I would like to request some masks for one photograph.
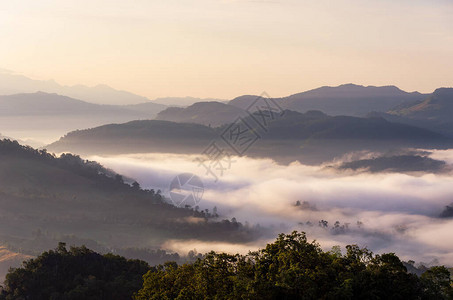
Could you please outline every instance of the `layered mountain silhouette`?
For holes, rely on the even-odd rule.
[[[0,116],[35,116],[44,115],[48,116],[60,114],[61,115],[114,115],[127,114],[138,117],[141,116],[146,116],[143,114],[139,114],[122,106],[104,105],[95,104],[64,96],[53,93],[38,92],[34,93],[16,94],[14,95],[0,96]],[[155,105],[155,113],[166,106],[161,105]]]
[[[73,130],[97,126],[108,123],[123,122],[139,119],[149,119],[154,117],[156,113],[165,108],[165,106],[158,104],[150,104],[147,110],[139,109],[135,109],[125,106],[103,105],[95,104],[56,94],[52,94],[41,92],[35,93],[19,94],[4,96],[0,96],[0,127],[6,134],[14,137],[24,135],[28,137],[36,132],[35,138],[40,139],[43,135],[47,135],[55,139],[67,132]],[[21,135],[21,131],[27,132]]]
[[[270,157],[284,161],[300,159],[323,161],[348,151],[368,149],[375,150],[403,147],[422,147],[443,146],[451,142],[438,133],[408,125],[390,122],[382,118],[363,118],[343,116],[330,116],[318,111],[311,111],[304,114],[292,111],[285,111],[283,117],[276,118],[268,122],[268,127],[264,129],[256,122],[259,115],[246,117],[240,120],[247,123],[252,132],[256,132],[259,138],[254,146],[247,150],[246,155],[262,157]],[[47,146],[48,151],[61,152],[65,151],[88,154],[109,154],[159,152],[170,153],[202,153],[211,141],[225,142],[225,134],[230,128],[228,124],[215,128],[199,124],[183,123],[155,120],[145,120],[119,124],[112,124],[90,129],[71,132],[58,141]]]
[[[159,120],[139,120],[121,124],[110,124],[84,130],[79,130],[70,132],[58,141],[46,146],[49,151],[56,152],[70,152],[84,154],[109,154],[132,153],[158,152],[177,153],[196,153],[200,147],[216,137],[216,130],[200,124],[179,123]]]
[[[141,103],[126,105],[100,105],[73,98],[52,93],[37,92],[33,93],[0,96],[0,129],[4,134],[25,140],[50,141],[70,131],[89,128],[112,123],[122,123],[134,120],[155,119],[175,122],[194,123],[215,127],[232,122],[240,116],[247,116],[246,109],[261,98],[250,95],[241,96],[226,103],[215,101],[207,101],[192,103],[198,98],[166,98],[145,102],[146,98],[133,98]],[[438,89],[431,95],[424,95],[416,92],[408,93],[393,86],[376,87],[346,84],[335,87],[323,87],[282,98],[273,99],[281,108],[301,112],[319,110],[331,116],[359,116],[382,117],[392,122],[403,123],[439,132],[453,137],[452,123],[449,119],[451,109],[451,89]],[[53,82],[35,81],[22,76],[0,73],[0,75],[8,79],[12,84],[1,83],[10,91],[23,86],[28,87],[32,90],[44,84],[48,90],[55,90],[59,85]],[[104,100],[98,102],[114,102],[117,100],[106,100],[111,97],[110,88],[101,86],[98,90]],[[173,104],[191,104],[187,107],[167,107],[155,102]],[[88,91],[86,87],[77,87],[81,90]]]
[[[407,117],[423,119],[433,119],[443,121],[447,121],[451,120],[453,108],[453,88],[440,88],[435,90],[433,94],[429,95],[425,100],[419,103],[409,106],[405,107],[401,107],[400,109],[393,111],[395,114],[402,115]]]
[[[235,106],[217,102],[198,102],[186,108],[174,107],[170,107],[158,113],[156,119],[176,122],[195,123],[206,125],[217,126],[230,123],[240,116],[247,116],[246,112],[242,109]]]
[[[40,91],[51,93],[57,93],[88,102],[100,104],[114,104],[118,105],[135,104],[149,101],[148,98],[125,91],[115,89],[105,85],[97,85],[93,87],[90,87],[82,85],[66,86],[59,84],[53,80],[47,80],[49,81],[31,79],[22,75],[18,75],[11,72],[0,72],[0,95],[7,95],[23,93],[34,93]]]
[[[147,108],[155,104],[159,104],[167,106],[188,106],[200,101],[222,101],[218,99],[205,99],[190,97],[174,97],[158,98],[151,101],[150,99],[130,92],[116,89],[104,84],[100,84],[95,86],[76,85],[70,86],[61,85],[53,80],[34,80],[22,75],[15,74],[9,71],[0,69],[0,95],[7,95],[27,93],[34,93],[40,91],[51,93],[55,93],[92,103],[112,105],[130,105],[146,103]]]
[[[185,97],[167,97],[163,98],[157,98],[153,100],[152,99],[152,103],[161,104],[168,106],[186,107],[194,104],[198,102],[226,102],[228,101],[219,99],[211,98],[205,98]]]
[[[380,87],[372,86],[364,86],[352,84],[347,84],[334,87],[330,87],[326,86],[304,92],[281,98],[274,99],[284,108],[301,112],[305,112],[311,110],[320,110],[330,115],[364,116],[371,111],[385,112],[399,105],[409,103],[414,103],[422,99],[426,96],[417,92],[411,93],[405,92],[394,86],[384,86]],[[245,95],[231,100],[229,104],[245,109],[260,96]]]
[[[453,88],[439,88],[432,94],[424,98],[423,100],[411,105],[401,105],[385,113],[371,113],[370,116],[380,116],[389,120],[423,127],[440,132],[446,135],[453,137]]]

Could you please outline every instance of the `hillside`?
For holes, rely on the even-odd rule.
[[[90,129],[73,131],[64,136],[60,140],[49,145],[45,148],[53,152],[70,152],[84,154],[108,154],[131,153],[156,152],[181,153],[197,153],[203,145],[217,137],[215,130],[206,126],[197,124],[179,123],[156,120],[143,120],[141,121],[133,121],[122,124],[110,124]]]
[[[397,110],[391,111],[395,114],[405,116],[410,118],[427,119],[442,121],[451,121],[451,118],[453,110],[453,88],[441,88],[437,89],[423,101],[419,103]]]
[[[164,110],[157,114],[156,119],[175,122],[188,123],[195,123],[210,126],[217,126],[230,123],[240,116],[246,116],[246,112],[243,110],[234,106],[218,102],[198,102],[185,108],[171,107]]]
[[[439,134],[423,129],[407,125],[389,122],[382,118],[363,118],[339,116],[333,117],[326,115],[321,112],[312,111],[304,114],[287,110],[284,116],[275,120],[269,124],[266,132],[261,128],[249,117],[244,120],[253,127],[260,137],[254,145],[248,149],[246,155],[258,157],[269,157],[284,161],[299,159],[309,162],[313,160],[318,161],[329,160],[346,152],[365,149],[376,150],[382,150],[403,147],[436,147],[449,145],[450,141]],[[50,151],[57,152],[71,152],[87,154],[111,154],[160,152],[167,153],[200,154],[214,139],[222,143],[221,135],[227,130],[228,125],[215,128],[197,124],[152,120],[130,122],[123,124],[111,124],[91,129],[71,132],[59,140],[47,146]]]
[[[381,172],[425,172],[438,173],[445,172],[450,170],[447,166],[446,162],[429,158],[428,156],[416,155],[409,155],[386,156],[374,157],[375,158],[357,160],[355,161],[342,163],[337,169],[343,170],[366,171],[374,173]]]
[[[166,97],[164,98],[157,98],[153,100],[152,99],[152,103],[160,104],[168,106],[186,107],[194,104],[198,102],[227,102],[224,100],[212,98],[206,98],[184,97]]]
[[[163,105],[153,104],[149,106],[147,111],[133,110],[121,106],[93,104],[61,95],[41,92],[26,94],[18,94],[6,96],[0,96],[0,128],[2,128],[2,133],[11,136],[24,139],[29,138],[39,139],[46,135],[54,139],[69,131],[84,128],[98,126],[106,123],[125,122],[138,119],[146,119],[153,118],[157,112],[165,108]]]
[[[412,105],[403,105],[391,110],[386,113],[374,114],[385,118],[391,121],[395,121],[408,124],[422,127],[439,132],[448,136],[453,137],[453,88],[441,88],[434,91],[435,92],[424,99],[424,100]]]
[[[441,135],[431,131],[403,124],[389,122],[382,118],[364,118],[345,116],[330,116],[318,111],[310,111],[305,114],[286,110],[284,116],[272,122],[267,137],[275,139],[360,139],[383,140],[412,140],[423,139],[430,140],[442,139]]]
[[[0,144],[0,244],[8,245],[9,249],[21,249],[22,253],[31,254],[53,247],[58,240],[87,245],[93,245],[98,249],[132,253],[124,248],[159,248],[162,243],[169,239],[189,239],[194,238],[212,241],[249,241],[260,236],[254,229],[247,229],[239,223],[222,222],[207,212],[196,211],[191,208],[178,208],[168,203],[160,193],[153,190],[143,190],[136,184],[125,183],[122,177],[94,162],[82,160],[77,156],[66,154],[58,158],[44,151],[38,151],[4,139]]]
[[[423,99],[426,96],[416,92],[410,93],[401,90],[394,86],[385,86],[381,87],[369,86],[363,86],[351,84],[345,84],[335,87],[330,87],[326,86],[285,97],[275,99],[283,108],[303,112],[311,110],[320,110],[330,115],[364,116],[368,113],[373,111],[384,112],[389,110],[396,106],[407,103],[414,103]],[[229,104],[245,109],[258,97],[249,95],[236,98],[230,101]]]

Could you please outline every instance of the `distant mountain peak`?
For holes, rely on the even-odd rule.
[[[24,93],[21,95],[27,94],[31,95],[35,94],[42,95],[60,95],[56,93],[52,93],[43,91],[38,91],[34,93]],[[62,95],[61,95],[59,96],[66,97]]]
[[[451,87],[443,87],[436,89],[433,93],[433,95],[438,96],[453,97],[453,88]]]
[[[452,104],[453,102],[453,88],[437,88],[433,93],[433,94],[428,97],[423,103],[427,105],[430,104],[441,105],[448,104]]]
[[[325,86],[300,93],[291,96],[288,98],[294,97],[317,98],[333,97],[340,98],[361,98],[359,97],[365,98],[381,96],[382,97],[397,97],[404,96],[410,94],[393,85],[383,86],[366,86],[350,83],[337,86]]]
[[[366,116],[369,112],[374,111],[383,112],[391,110],[399,105],[418,102],[423,100],[426,95],[415,92],[410,93],[402,90],[394,85],[380,86],[365,86],[352,83],[348,83],[337,86],[325,86],[281,98],[275,98],[281,107],[300,112],[305,112],[311,110],[319,110],[331,115]],[[231,100],[229,104],[245,109],[260,96],[244,95]]]
[[[221,99],[211,98],[199,98],[187,96],[183,97],[173,97],[157,98],[151,101],[152,103],[161,104],[169,106],[180,106],[184,107],[192,105],[195,103],[204,102],[228,102],[226,101]]]
[[[208,101],[204,102],[197,102],[185,108],[170,107],[157,114],[156,120],[164,120],[176,122],[195,123],[207,125],[217,126],[232,122],[238,117],[245,114],[243,110],[235,106],[215,101]]]
[[[149,101],[148,98],[125,91],[115,89],[107,85],[102,84],[92,87],[84,85],[75,85],[69,86],[59,84],[53,80],[35,80],[22,75],[7,71],[0,71],[0,95],[10,95],[24,93],[34,93],[38,91],[61,94],[88,102],[99,104],[124,105],[141,103]]]
[[[309,117],[316,118],[328,117],[328,115],[323,112],[319,110],[310,110],[305,113],[305,116]],[[287,109],[286,111],[288,111]]]
[[[403,116],[410,119],[422,120],[431,124],[438,124],[445,123],[445,128],[450,128],[451,126],[453,111],[453,88],[439,88],[421,102],[399,108],[390,112],[392,115]],[[446,130],[446,132],[451,132],[450,130]]]

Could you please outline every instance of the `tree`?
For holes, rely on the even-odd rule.
[[[398,257],[392,253],[375,255],[367,249],[352,245],[346,246],[346,252],[343,256],[337,246],[334,251],[324,252],[316,242],[308,242],[304,233],[293,232],[287,235],[281,234],[274,243],[268,244],[264,249],[244,255],[233,255],[222,253],[211,252],[194,262],[179,266],[175,264],[166,264],[148,272],[144,277],[143,287],[135,296],[135,300],[154,299],[441,299],[450,293],[449,278],[445,268],[435,269],[425,275],[423,280],[408,272]]]
[[[453,292],[451,276],[449,270],[443,266],[434,266],[429,269],[421,275],[421,278],[424,286],[423,287],[425,291],[429,296],[430,299],[453,299]]]
[[[124,183],[123,177],[121,175],[117,174],[115,176],[115,181],[120,183]]]
[[[132,188],[135,190],[140,190],[140,184],[136,181],[135,180],[132,184]]]
[[[137,260],[128,260],[123,257],[110,254],[102,255],[88,249],[84,246],[80,247],[71,247],[68,251],[64,243],[60,243],[56,249],[43,253],[36,258],[24,262],[24,267],[10,270],[6,277],[4,288],[1,294],[0,299],[110,299],[115,300],[130,299],[134,292],[140,288],[143,281],[142,277],[150,268],[147,263]]]

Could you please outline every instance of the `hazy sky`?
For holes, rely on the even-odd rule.
[[[166,96],[187,96],[231,98],[241,94],[256,94],[266,91],[273,97],[282,96],[325,85],[336,85],[350,82],[367,85],[382,85],[393,84],[410,91],[430,92],[440,86],[453,86],[453,0],[333,0],[299,1],[283,0],[222,0],[136,0],[132,1],[104,0],[0,0],[0,67],[18,72],[35,79],[54,79],[63,84],[107,84],[116,88],[128,90],[152,98]]]

